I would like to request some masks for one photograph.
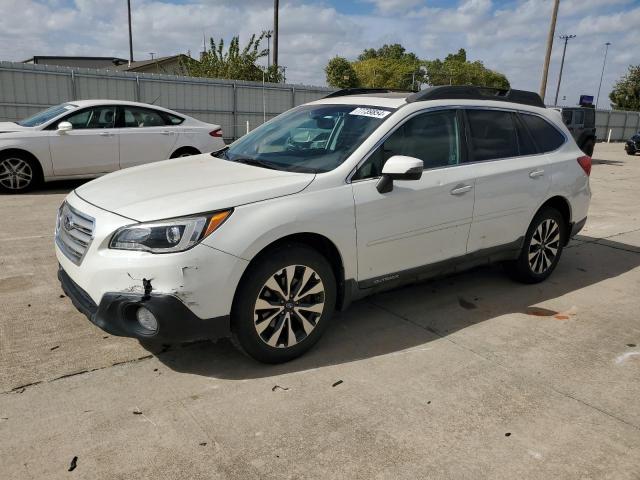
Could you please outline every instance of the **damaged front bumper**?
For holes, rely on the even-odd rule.
[[[71,300],[74,306],[94,324],[111,335],[169,342],[180,342],[225,337],[230,335],[230,321],[228,315],[209,319],[202,319],[198,317],[176,297],[167,294],[149,293],[109,292],[104,294],[98,306],[87,293],[71,279],[61,266],[58,271],[58,278],[65,293]],[[136,310],[142,306],[154,315],[159,326],[154,332],[150,332],[139,323],[136,317]]]

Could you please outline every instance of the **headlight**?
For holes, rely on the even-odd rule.
[[[142,223],[121,228],[115,232],[108,246],[113,249],[134,250],[140,250],[155,253],[167,253],[180,252],[191,248],[216,230],[231,214],[233,210],[227,210],[205,215],[173,219],[148,223]]]

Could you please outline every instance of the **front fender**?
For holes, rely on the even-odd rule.
[[[203,243],[246,260],[250,261],[271,244],[288,236],[303,233],[317,234],[327,238],[335,245],[342,259],[346,278],[357,278],[357,261],[354,201],[350,185],[345,184],[337,187],[310,192],[306,191],[278,198],[236,207],[230,218],[213,234],[205,239]]]
[[[54,172],[49,146],[49,140],[47,136],[40,137],[22,138],[18,137],[10,138],[3,137],[4,134],[0,134],[0,153],[9,150],[19,150],[25,152],[35,158],[39,163],[42,169],[44,178],[53,176]]]

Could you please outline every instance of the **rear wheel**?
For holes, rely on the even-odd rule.
[[[559,211],[551,207],[547,207],[539,212],[533,220],[526,234],[521,252],[517,260],[508,262],[506,266],[508,273],[515,279],[524,283],[538,283],[548,278],[556,267],[561,255],[567,234],[567,224]]]
[[[24,193],[33,189],[40,181],[40,171],[39,167],[34,160],[24,155],[11,153],[9,154],[0,155],[0,191],[8,193]]]
[[[336,282],[331,266],[323,256],[311,248],[300,245],[291,245],[264,254],[256,263],[251,265],[239,287],[232,311],[232,331],[234,344],[251,357],[264,363],[279,363],[291,360],[308,351],[320,338],[334,312],[336,297]]]
[[[177,150],[172,154],[170,158],[175,158],[186,157],[199,154],[201,153],[196,149],[192,147],[185,147]]]
[[[593,139],[588,139],[584,144],[582,149],[585,154],[591,157],[593,155],[595,143]]]

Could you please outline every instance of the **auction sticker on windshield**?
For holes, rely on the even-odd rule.
[[[354,115],[371,117],[376,118],[383,118],[387,116],[391,113],[390,111],[372,108],[359,107],[354,110],[350,112],[350,115]]]

